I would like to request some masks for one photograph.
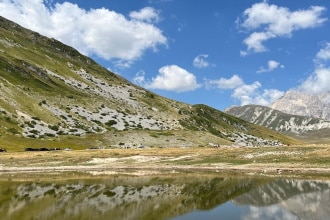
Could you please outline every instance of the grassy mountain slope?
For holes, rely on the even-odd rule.
[[[116,74],[109,71],[75,50],[54,39],[47,38],[0,17],[0,136],[0,147],[11,148],[15,150],[21,150],[25,147],[40,147],[66,146],[79,149],[89,146],[112,146],[131,145],[135,146],[139,144],[162,147],[167,146],[189,146],[204,145],[210,142],[223,144],[238,143],[247,145],[264,144],[292,143],[294,140],[260,127],[255,126],[206,106],[202,105],[193,106],[159,96],[133,84]]]

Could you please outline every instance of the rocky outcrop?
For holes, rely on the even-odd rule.
[[[286,92],[284,96],[279,99],[269,106],[274,109],[293,115],[307,116],[317,118],[319,118],[330,121],[330,92],[319,94],[308,94],[294,90],[289,90],[291,91]]]
[[[291,115],[268,107],[255,105],[248,105],[244,106],[237,106],[226,109],[225,112],[232,115],[255,124],[257,124],[281,132],[290,132],[299,133],[311,131],[317,131],[323,129],[330,129],[330,122],[323,119],[307,116]]]

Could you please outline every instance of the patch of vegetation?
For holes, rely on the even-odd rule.
[[[52,137],[56,137],[56,135],[51,133],[45,133],[45,136]]]
[[[145,97],[148,98],[154,99],[155,98],[154,94],[148,91],[145,92]]]
[[[158,134],[152,133],[149,135],[154,138],[159,138]]]
[[[116,193],[110,190],[108,190],[102,193],[108,197],[112,197],[116,195]]]
[[[52,130],[57,131],[59,130],[59,126],[57,125],[48,125],[48,128]]]
[[[118,123],[117,122],[116,120],[110,120],[104,124],[110,127]]]
[[[67,133],[66,132],[61,130],[62,131],[58,131],[57,134],[60,135],[67,135]]]
[[[95,120],[90,120],[100,126],[104,125],[102,124],[103,123],[99,121],[94,119]]]
[[[39,132],[38,130],[30,130],[29,132],[36,135],[40,133]]]
[[[31,122],[26,122],[24,123],[30,127],[30,128],[34,128],[35,126],[36,125]]]
[[[20,134],[20,132],[15,128],[10,128],[6,130],[13,134]]]
[[[44,105],[42,104],[46,105],[47,104],[46,100],[41,100],[43,101],[39,102],[39,106]]]
[[[61,118],[65,120],[67,120],[67,117],[64,115],[60,115]]]

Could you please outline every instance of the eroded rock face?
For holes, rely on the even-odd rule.
[[[294,115],[309,116],[326,120],[330,121],[330,92],[318,94],[316,95],[303,93],[298,91],[290,90],[281,98],[276,101],[269,106],[272,108],[290,114]]]
[[[330,129],[330,121],[326,121],[326,120],[309,116],[304,116],[288,114],[265,106],[251,105],[244,106],[238,106],[232,107],[226,110],[226,113],[233,115],[242,119],[250,122],[256,124],[281,132],[286,132],[301,133],[311,131],[317,131],[323,129]]]
[[[309,94],[294,90],[290,90],[282,97],[269,106],[248,105],[246,106],[237,106],[226,109],[225,112],[232,115],[255,124],[256,124],[281,132],[292,132],[298,134],[304,133],[305,132],[325,130],[330,128],[330,92],[319,94]]]

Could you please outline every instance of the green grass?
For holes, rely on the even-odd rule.
[[[67,146],[78,149],[94,146],[96,142],[108,145],[117,144],[105,139],[111,139],[108,134],[114,132],[111,126],[116,124],[116,120],[109,121],[105,124],[95,121],[99,125],[111,131],[107,134],[87,135],[88,138],[70,137],[61,135],[60,138],[26,139],[12,134],[16,131],[22,131],[18,124],[25,124],[14,118],[18,110],[40,120],[51,126],[59,126],[73,130],[79,128],[87,128],[93,126],[93,123],[69,111],[72,106],[77,106],[85,108],[89,112],[99,111],[96,106],[101,106],[121,112],[126,116],[135,115],[139,112],[141,116],[154,119],[159,123],[166,121],[179,121],[184,128],[180,131],[154,131],[150,132],[144,131],[140,124],[130,127],[126,121],[126,130],[141,130],[141,134],[158,139],[161,143],[165,137],[169,143],[173,137],[176,141],[185,140],[192,145],[203,145],[207,144],[206,138],[200,137],[203,141],[199,140],[192,134],[206,132],[205,136],[210,138],[209,142],[224,143],[229,143],[229,138],[223,133],[230,134],[236,132],[241,132],[272,139],[278,139],[285,143],[296,143],[294,140],[266,129],[251,124],[205,105],[196,105],[192,106],[163,97],[132,84],[123,78],[111,72],[99,65],[89,58],[81,54],[76,50],[53,39],[47,38],[13,24],[8,21],[1,20],[0,39],[10,39],[13,45],[22,45],[7,47],[0,42],[0,49],[6,52],[0,53],[0,82],[3,83],[0,91],[4,96],[4,100],[0,100],[0,106],[8,112],[8,116],[0,116],[0,121],[4,128],[0,130],[1,137],[0,145],[16,151],[32,146],[38,146],[52,147],[57,145],[62,147]],[[100,89],[97,85],[75,73],[75,71],[83,69],[92,76],[111,86],[119,87],[127,89],[129,86],[129,97],[134,98],[138,107],[127,103],[123,100],[100,96],[88,90],[81,90],[67,84],[61,80],[47,74],[47,69],[66,79],[76,80],[87,85],[92,89]],[[70,125],[65,121],[69,118],[65,115],[57,116],[45,109],[45,105],[54,106],[71,115],[78,120],[75,127]],[[166,142],[162,143],[163,147],[167,147]],[[30,120],[26,121],[27,125],[31,124]],[[181,132],[186,135],[176,135]],[[118,143],[127,141],[119,140]],[[157,148],[161,145],[156,143]]]

